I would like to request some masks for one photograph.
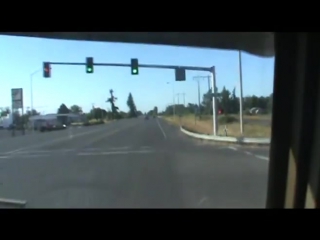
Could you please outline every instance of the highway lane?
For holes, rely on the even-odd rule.
[[[7,198],[28,200],[27,208],[47,207],[52,208],[93,208],[113,208],[118,207],[149,208],[153,207],[168,208],[233,208],[264,207],[266,194],[267,174],[268,162],[227,146],[214,146],[206,144],[202,144],[187,137],[175,127],[168,124],[162,119],[154,119],[146,120],[139,118],[130,120],[123,120],[105,125],[76,130],[71,136],[67,131],[53,134],[50,139],[44,135],[37,136],[37,143],[27,143],[23,147],[17,145],[8,149],[0,148],[0,198]]]

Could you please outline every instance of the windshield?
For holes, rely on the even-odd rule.
[[[51,208],[264,208],[266,199],[272,104],[274,58],[261,58],[243,52],[210,49],[134,44],[58,40],[22,37],[0,36],[1,60],[0,141],[0,207]]]

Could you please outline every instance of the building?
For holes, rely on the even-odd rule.
[[[4,128],[6,129],[10,127],[10,126],[13,122],[13,117],[11,113],[9,114],[5,115],[7,116],[0,117],[0,128]]]
[[[37,123],[45,121],[57,121],[59,116],[65,116],[67,117],[66,124],[69,124],[75,122],[82,122],[86,121],[86,115],[84,114],[75,114],[70,113],[66,114],[52,114],[38,115],[29,117],[29,127],[35,126],[36,127],[37,127]]]

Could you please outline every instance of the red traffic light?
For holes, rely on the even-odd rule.
[[[50,63],[48,62],[44,62],[43,65],[43,74],[44,78],[50,78],[51,76],[51,70]]]

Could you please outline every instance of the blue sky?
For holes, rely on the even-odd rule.
[[[140,64],[182,65],[206,67],[216,66],[216,74],[217,86],[220,91],[224,85],[231,90],[236,86],[239,97],[239,69],[238,52],[232,51],[179,47],[132,44],[55,40],[32,38],[0,36],[0,53],[1,70],[0,107],[11,106],[11,88],[23,88],[24,94],[24,108],[30,107],[30,74],[41,68],[43,61],[60,62],[85,62],[85,57],[94,57],[94,62],[115,63],[130,63],[130,58],[138,58]],[[129,92],[133,95],[138,110],[145,112],[157,106],[160,111],[164,110],[165,106],[173,103],[173,88],[175,93],[185,93],[185,103],[197,103],[197,85],[193,78],[195,76],[209,76],[208,72],[187,71],[187,80],[183,82],[174,82],[174,70],[146,69],[140,68],[138,76],[132,76],[129,68],[101,67],[96,66],[93,74],[86,74],[84,66],[68,66],[52,65],[52,78],[43,78],[41,70],[33,76],[33,90],[34,108],[43,113],[55,113],[60,104],[64,103],[68,106],[75,104],[80,105],[85,111],[89,111],[93,104],[108,110],[109,106],[105,101],[109,96],[109,89],[113,89],[118,100],[117,104],[122,111],[129,111],[126,103]],[[253,94],[265,96],[272,93],[273,85],[274,58],[262,58],[244,53],[242,54],[243,92],[244,96]],[[201,94],[208,90],[208,80],[201,80]],[[180,103],[184,102],[181,95]]]

